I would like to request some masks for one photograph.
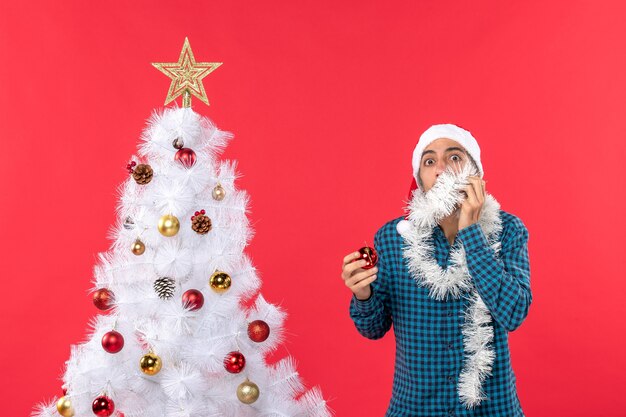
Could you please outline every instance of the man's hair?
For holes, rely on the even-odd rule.
[[[476,163],[472,156],[466,151],[465,152],[466,156],[468,156],[470,162],[473,166],[474,169],[478,172],[480,172]],[[421,190],[424,190],[423,182],[422,181],[418,171],[418,176],[417,181]]]

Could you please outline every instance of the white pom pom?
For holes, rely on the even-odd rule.
[[[199,372],[187,363],[183,362],[164,369],[162,372],[162,385],[166,394],[170,399],[175,400],[189,398],[195,395],[201,395],[202,391],[206,388],[203,378]]]
[[[397,223],[396,228],[398,232],[401,236],[403,236],[410,231],[410,222],[406,220],[402,220]]]
[[[192,250],[181,245],[180,240],[170,239],[172,240],[166,240],[157,250],[154,262],[156,271],[162,276],[166,276],[174,278],[181,282],[185,282],[185,277],[192,271]]]

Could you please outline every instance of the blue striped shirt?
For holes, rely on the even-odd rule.
[[[379,256],[377,280],[372,283],[372,296],[364,301],[353,296],[350,303],[350,315],[359,333],[370,339],[381,339],[393,325],[396,342],[396,354],[393,387],[386,417],[462,416],[516,417],[524,415],[516,391],[516,378],[511,365],[507,333],[519,327],[526,317],[532,300],[528,251],[528,230],[519,218],[500,209],[502,228],[500,236],[501,247],[498,255],[490,248],[480,225],[475,223],[458,231],[452,247],[439,226],[433,228],[432,241],[437,262],[444,269],[449,263],[450,250],[458,245],[463,245],[472,281],[491,314],[494,331],[493,347],[496,355],[491,375],[482,383],[487,398],[473,409],[468,409],[460,402],[457,391],[457,384],[464,362],[462,326],[464,322],[464,311],[470,301],[465,297],[438,301],[428,296],[428,288],[418,285],[409,272],[407,262],[403,257],[404,240],[395,229],[402,216],[387,223],[376,233],[374,244]]]

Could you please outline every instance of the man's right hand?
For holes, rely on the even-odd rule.
[[[354,260],[360,257],[360,252],[353,252],[344,257],[342,271],[342,279],[344,280],[345,284],[355,295],[358,300],[366,300],[371,296],[372,292],[370,284],[377,279],[378,268],[376,267],[367,270],[362,268],[368,262],[362,259],[357,261]]]

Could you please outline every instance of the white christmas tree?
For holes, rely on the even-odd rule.
[[[217,159],[233,135],[219,129],[207,118],[193,111],[190,106],[191,93],[206,102],[201,78],[221,64],[196,63],[186,39],[178,63],[161,65],[179,66],[178,75],[173,76],[168,101],[183,94],[183,107],[170,107],[154,113],[144,131],[137,155],[128,166],[129,178],[120,188],[117,223],[110,234],[113,242],[108,252],[100,254],[94,275],[94,304],[105,312],[91,320],[92,330],[86,342],[72,347],[63,378],[63,397],[38,405],[32,416],[40,417],[101,416],[149,417],[272,416],[331,416],[318,387],[306,392],[291,356],[269,365],[266,356],[283,342],[284,311],[266,301],[258,292],[261,282],[254,267],[244,251],[253,233],[247,218],[248,195],[235,187],[236,163]]]

